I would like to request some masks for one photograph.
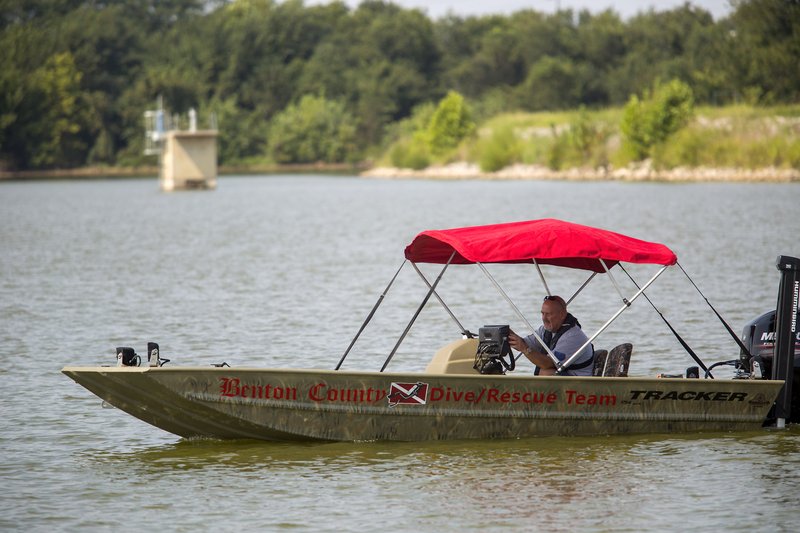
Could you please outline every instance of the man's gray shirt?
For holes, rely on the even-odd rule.
[[[571,356],[589,339],[579,326],[572,326],[559,337],[553,350],[554,355],[562,362]],[[593,356],[593,351],[590,343],[581,352],[580,356],[576,358],[566,370],[563,375],[582,376],[591,376],[593,371],[592,365],[588,365],[583,368],[572,370],[574,366],[587,361]],[[533,349],[546,354],[546,350],[534,335],[529,335],[523,339],[529,347]],[[543,339],[545,331],[544,326],[540,326],[536,332]]]

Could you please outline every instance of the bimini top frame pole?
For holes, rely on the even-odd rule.
[[[669,266],[663,266],[655,275],[634,294],[630,300],[623,298],[624,303],[622,307],[595,333],[562,364],[557,364],[557,372],[561,372],[563,369],[567,369],[571,363],[575,360],[582,351],[588,346],[617,318],[646,290]]]
[[[383,372],[395,354],[400,345],[410,330],[419,315],[431,296],[434,292],[443,275],[455,256],[456,252],[454,250],[434,282],[430,287],[428,292],[403,332],[382,366],[379,372]]]
[[[574,300],[591,281],[597,274],[597,272],[592,272],[592,274],[587,279],[570,298],[566,301],[567,307]]]
[[[465,329],[455,315],[435,290],[432,289],[432,285],[427,279],[415,263],[410,263],[420,277],[433,292],[433,294],[455,323],[459,329],[462,335],[466,338],[473,338],[474,336],[472,333]]]
[[[541,281],[544,287],[545,291],[548,296],[551,296],[552,294],[547,283],[540,266],[535,258],[534,257],[533,262],[533,263],[536,268],[539,275]]]
[[[539,343],[544,347],[548,355],[556,365],[560,362],[552,351],[540,337],[534,328],[498,283],[491,275],[483,264],[478,262],[477,264],[503,297],[509,303],[516,314],[523,320]],[[544,283],[544,279],[540,269],[539,273]]]
[[[374,305],[372,309],[340,359],[335,368],[338,371],[349,353],[365,328],[371,320],[384,299],[389,290],[405,264],[408,260],[404,260]]]
[[[599,260],[610,280],[619,295],[621,299],[624,304],[629,304],[628,300],[626,299],[621,290],[614,277],[611,273],[604,260],[601,258]]]

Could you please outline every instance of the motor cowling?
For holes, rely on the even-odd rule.
[[[752,379],[772,379],[772,370],[776,338],[776,310],[771,310],[754,319],[744,326],[741,339],[748,351],[741,350],[738,368],[741,375]],[[800,331],[798,331],[794,338],[793,383],[799,385],[792,388],[791,416],[788,422],[795,423],[800,423],[800,385]],[[797,321],[800,321],[800,313],[798,313]]]
[[[745,325],[741,338],[749,353],[742,350],[740,354],[740,362],[743,369],[749,369],[751,365],[750,356],[759,357],[763,360],[763,378],[769,379],[771,375],[772,362],[775,346],[775,324],[776,310],[771,310],[754,319]],[[800,331],[798,331],[795,338],[794,351],[794,366],[796,372],[800,367]],[[800,320],[800,313],[797,318]]]

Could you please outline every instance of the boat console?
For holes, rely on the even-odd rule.
[[[449,374],[483,374],[500,375],[515,369],[515,357],[511,350],[508,340],[510,329],[508,325],[492,325],[479,328],[479,339],[469,338],[455,341],[438,350],[426,369],[426,373]]]
[[[460,339],[450,343],[438,350],[426,368],[426,373],[439,374],[480,374],[474,368],[475,358],[478,348],[479,340],[474,338]]]

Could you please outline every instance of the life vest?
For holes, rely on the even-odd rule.
[[[542,339],[551,351],[555,351],[555,346],[562,335],[571,328],[575,326],[582,329],[580,324],[576,318],[568,312],[567,316],[559,329],[555,333],[545,330]],[[592,350],[592,356],[585,361],[571,365],[567,370],[577,370],[585,368],[594,364],[594,353],[593,346],[590,346]],[[539,372],[538,366],[535,371],[536,376]]]

